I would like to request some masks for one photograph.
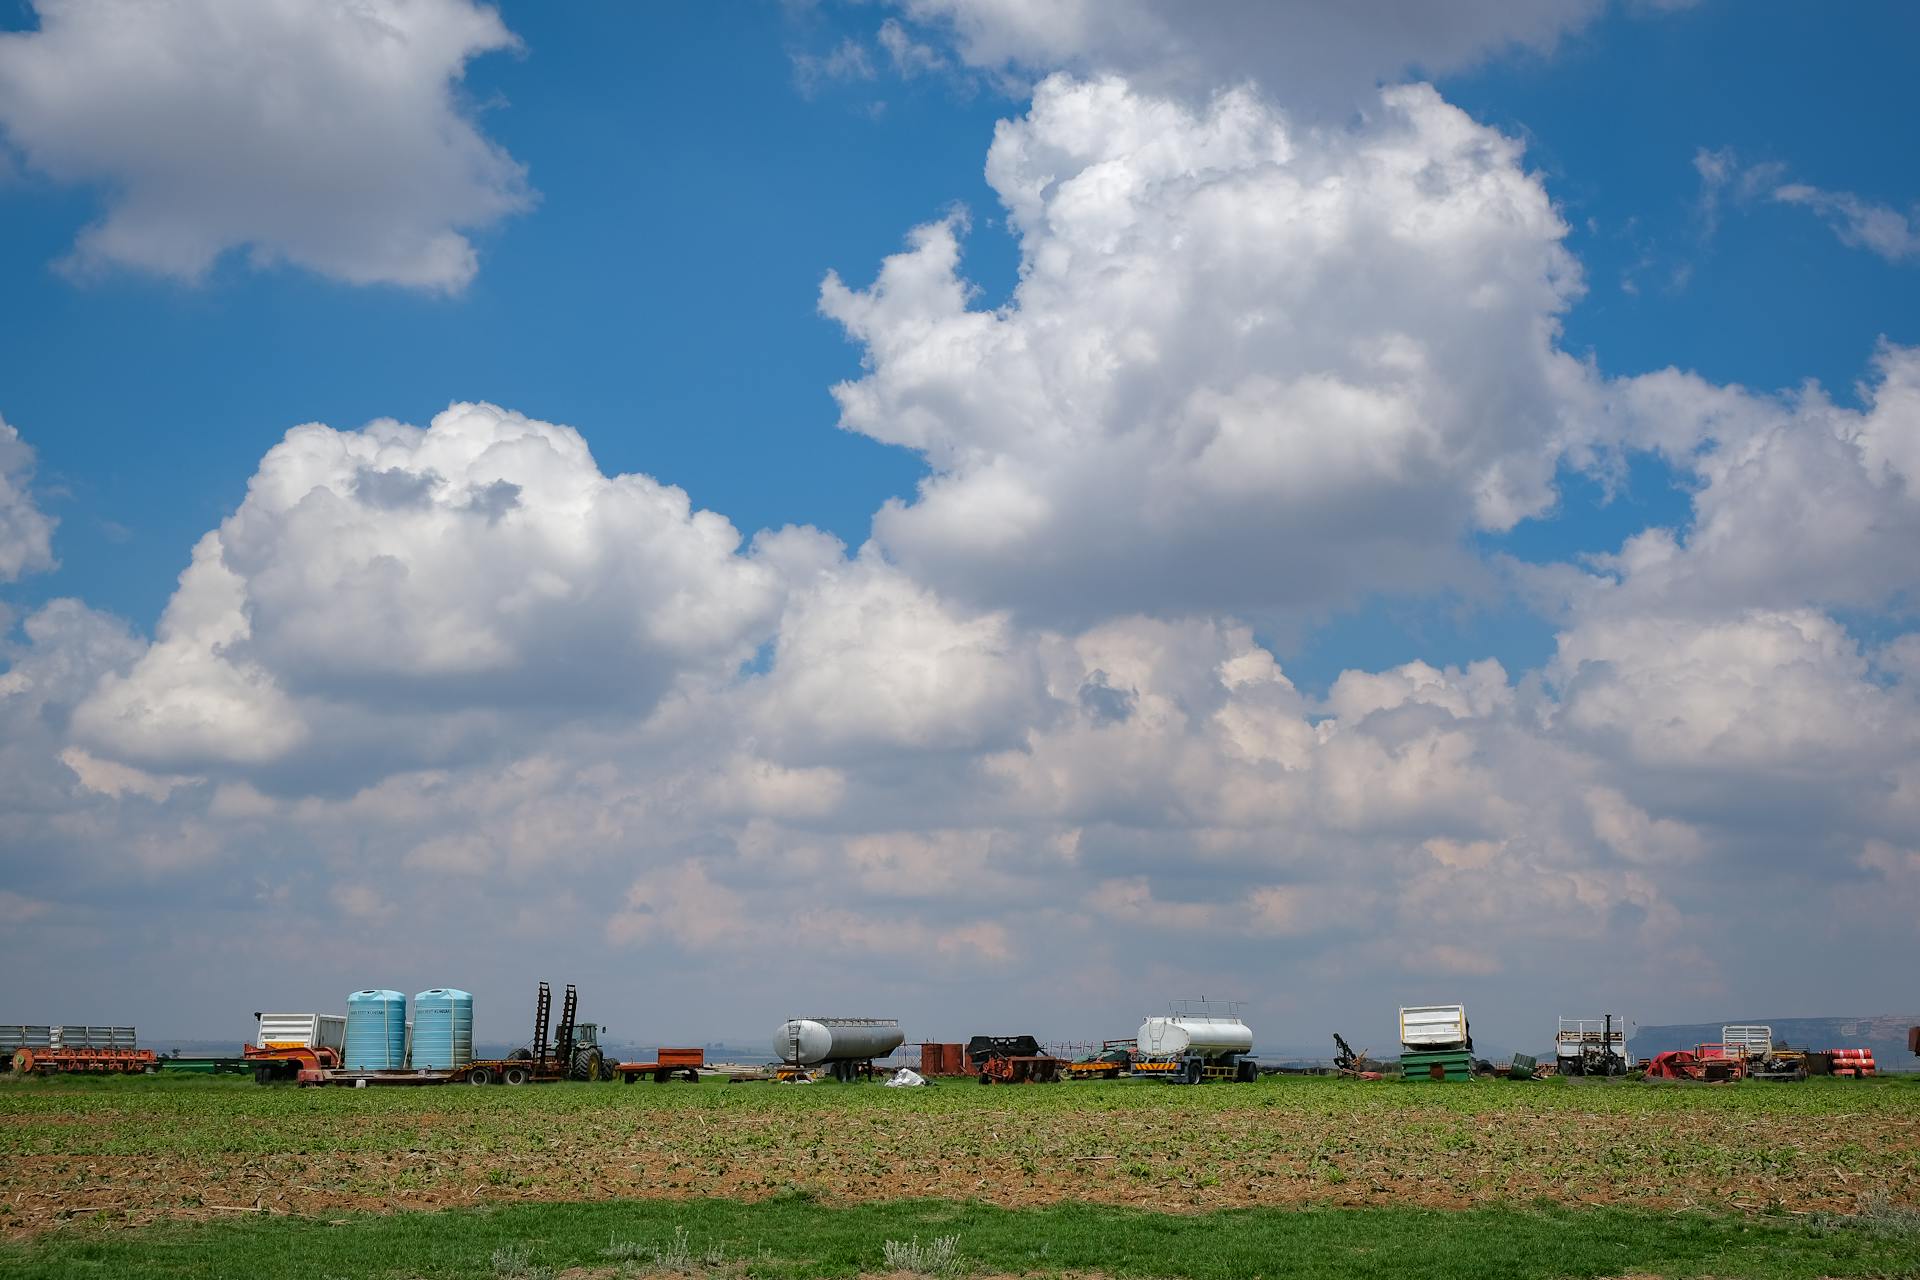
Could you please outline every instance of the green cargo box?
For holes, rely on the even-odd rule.
[[[1465,1051],[1403,1053],[1400,1059],[1403,1082],[1420,1082],[1437,1080],[1463,1082],[1471,1078],[1471,1054]]]

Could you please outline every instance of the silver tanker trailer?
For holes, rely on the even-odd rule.
[[[812,1017],[790,1019],[783,1023],[773,1038],[773,1052],[781,1062],[797,1068],[823,1067],[834,1080],[850,1081],[862,1074],[871,1076],[873,1060],[890,1056],[905,1040],[897,1019]]]
[[[1195,1002],[1199,1007],[1182,1008],[1164,1016],[1150,1016],[1140,1027],[1136,1041],[1135,1074],[1150,1075],[1180,1084],[1196,1084],[1204,1080],[1231,1080],[1250,1083],[1258,1078],[1258,1063],[1251,1055],[1253,1036],[1250,1028],[1233,1012],[1221,1012],[1203,1002]]]

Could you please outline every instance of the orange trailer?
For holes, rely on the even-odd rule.
[[[650,1076],[655,1083],[663,1083],[678,1078],[694,1083],[699,1082],[699,1071],[704,1065],[704,1050],[700,1048],[659,1048],[655,1062],[623,1062],[615,1065],[614,1070],[627,1085],[644,1076]]]
[[[55,1047],[19,1048],[12,1055],[12,1070],[19,1075],[37,1074],[42,1075],[69,1072],[96,1073],[151,1073],[158,1069],[157,1056],[152,1049],[112,1049]]]

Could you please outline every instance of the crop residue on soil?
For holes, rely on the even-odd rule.
[[[1920,1204],[1920,1091],[1901,1085],[1752,1106],[1667,1091],[1563,1090],[1463,1087],[1271,1082],[1196,1090],[1069,1085],[1018,1090],[930,1089],[909,1100],[875,1089],[561,1087],[529,1090],[347,1091],[276,1089],[0,1089],[0,1235],[27,1236],[76,1219],[110,1226],[276,1212],[320,1216],[358,1210],[426,1209],[494,1201],[713,1196],[750,1200],[802,1189],[834,1203],[920,1196],[973,1199],[1011,1206],[1081,1200],[1178,1212],[1244,1206],[1409,1204],[1449,1208],[1530,1201],[1758,1211],[1847,1211],[1869,1194]]]

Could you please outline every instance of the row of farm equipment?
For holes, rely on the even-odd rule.
[[[617,1062],[605,1051],[601,1024],[579,1021],[577,988],[567,984],[554,1022],[552,989],[540,982],[532,1038],[501,1057],[474,1056],[470,994],[440,987],[408,999],[398,991],[371,989],[350,994],[347,1014],[256,1013],[256,1034],[237,1058],[166,1059],[138,1046],[132,1027],[0,1025],[0,1067],[22,1074],[155,1072],[162,1069],[248,1072],[261,1084],[283,1081],[311,1085],[517,1085],[571,1081],[698,1081],[711,1072],[701,1048],[660,1048],[652,1059]],[[1353,1078],[1456,1082],[1492,1074],[1523,1080],[1550,1075],[1709,1083],[1869,1077],[1879,1072],[1871,1048],[1812,1050],[1776,1042],[1770,1025],[1728,1024],[1718,1040],[1635,1060],[1628,1052],[1628,1024],[1616,1015],[1560,1019],[1551,1064],[1520,1053],[1500,1067],[1476,1057],[1464,1005],[1403,1006],[1399,1011],[1400,1053],[1391,1062],[1354,1049],[1339,1034],[1332,1073]],[[1200,1001],[1145,1019],[1134,1037],[1053,1053],[1032,1035],[977,1035],[965,1042],[920,1042],[918,1074],[904,1070],[893,1083],[968,1077],[983,1085],[1133,1078],[1180,1084],[1254,1081],[1261,1073],[1252,1033],[1233,1005]],[[731,1078],[851,1082],[875,1077],[877,1063],[893,1059],[905,1043],[898,1019],[806,1016],[784,1020],[771,1041],[775,1065],[765,1072],[731,1073]],[[1920,1056],[1920,1026],[1909,1030],[1908,1048]]]
[[[557,1023],[553,1018],[551,985],[539,982],[532,1039],[500,1058],[474,1056],[472,1036],[472,996],[456,989],[438,988],[416,995],[411,1019],[402,992],[372,988],[349,995],[347,1014],[256,1014],[257,1038],[242,1048],[258,1082],[292,1081],[305,1085],[514,1085],[675,1078],[697,1079],[705,1058],[702,1049],[663,1049],[654,1061],[615,1062],[601,1044],[602,1025],[578,1020],[578,993],[573,983],[565,986]]]
[[[1700,1043],[1689,1049],[1662,1052],[1639,1064],[1645,1079],[1710,1083],[1732,1083],[1744,1080],[1795,1082],[1818,1076],[1858,1079],[1878,1074],[1874,1053],[1870,1048],[1811,1049],[1776,1043],[1770,1025],[1729,1025],[1723,1028],[1720,1041]],[[1920,1055],[1920,1026],[1910,1030],[1910,1049]]]

